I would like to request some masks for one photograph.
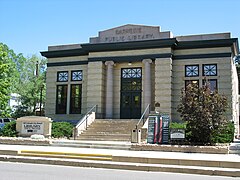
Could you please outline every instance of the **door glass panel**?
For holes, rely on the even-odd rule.
[[[134,95],[136,96],[133,96],[133,99],[134,107],[139,107],[140,103],[140,97],[138,95]]]
[[[123,103],[122,101],[123,105],[122,107],[124,108],[129,107],[130,103],[130,96],[128,95],[123,95]]]

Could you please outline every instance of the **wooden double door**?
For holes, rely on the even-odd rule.
[[[121,92],[121,111],[120,113],[121,119],[139,119],[141,115],[141,92]]]

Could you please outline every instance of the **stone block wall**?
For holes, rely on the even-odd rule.
[[[172,59],[170,58],[157,58],[155,61],[155,103],[160,103],[160,107],[155,109],[157,110],[157,111],[171,114],[172,112],[172,108],[171,110],[172,104]]]
[[[233,94],[232,83],[228,83],[232,81],[232,77],[231,70],[232,72],[231,61],[232,61],[231,57],[225,57],[221,58],[213,58],[191,59],[181,59],[173,60],[173,73],[172,75],[173,79],[172,84],[173,82],[172,97],[172,117],[173,121],[177,121],[181,119],[177,111],[177,107],[180,102],[181,91],[185,86],[185,80],[199,80],[199,86],[202,87],[202,81],[205,77],[203,75],[203,64],[217,64],[217,76],[209,76],[205,78],[210,79],[217,79],[218,92],[227,96],[228,102],[230,108],[227,113],[228,119],[232,119],[232,113],[230,109],[232,108],[232,96]],[[218,48],[204,48],[200,49],[182,50],[178,50],[173,53],[180,55],[200,54],[215,53],[227,53],[231,52],[231,48],[222,47]],[[185,65],[199,65],[199,77],[185,77]]]
[[[105,82],[106,74],[105,65],[100,61],[96,62],[89,62],[87,72],[88,70],[87,85],[87,106],[88,110],[95,105],[98,105],[98,112],[97,117],[104,117],[105,115]]]
[[[45,108],[46,112],[45,114],[46,116],[51,118],[54,120],[76,120],[80,119],[81,115],[77,114],[69,114],[70,108],[70,85],[73,84],[82,84],[82,109],[81,113],[86,113],[87,109],[87,78],[88,76],[87,65],[69,65],[67,66],[62,66],[48,67],[46,77],[46,104]],[[57,85],[62,85],[67,83],[68,87],[67,112],[66,114],[56,114],[56,94],[57,88],[56,90]],[[68,57],[66,58],[49,58],[48,61],[50,63],[64,62],[75,61],[81,61],[86,60],[85,57]],[[81,81],[75,82],[71,82],[71,71],[73,70],[82,70],[83,74],[83,80]],[[59,72],[60,71],[68,71],[69,75],[69,79],[68,82],[57,82],[57,72]]]

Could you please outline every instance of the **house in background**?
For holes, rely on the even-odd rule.
[[[10,98],[8,102],[8,106],[10,107],[12,112],[15,112],[19,105],[20,107],[21,104],[20,95],[16,93],[11,93]]]

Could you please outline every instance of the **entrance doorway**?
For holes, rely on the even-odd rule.
[[[121,93],[120,118],[123,119],[136,119],[140,118],[141,114],[141,102],[142,82],[142,69],[140,68],[123,68],[121,72]]]

